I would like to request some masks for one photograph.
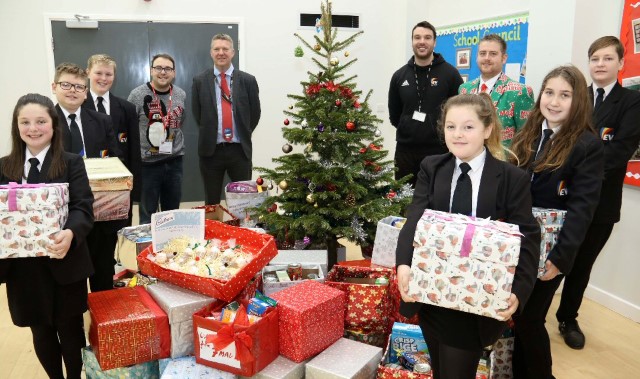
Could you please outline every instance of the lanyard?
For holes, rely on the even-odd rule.
[[[168,116],[171,111],[172,107],[172,91],[173,87],[172,85],[170,86],[169,99],[169,107],[167,110],[167,114],[163,116],[162,113],[161,105],[161,101],[158,96],[152,84],[150,85],[154,95],[154,100],[158,101],[160,115],[161,115],[163,125],[165,130],[167,129],[168,121]]]
[[[218,76],[214,75],[214,80],[219,89],[221,96],[222,99],[232,104],[232,97],[231,90],[233,82],[233,75],[230,75],[229,86],[229,94],[225,93],[222,88],[218,78]],[[220,75],[222,75],[221,72]]]
[[[423,94],[426,90],[427,84],[429,83],[429,79],[431,68],[433,63],[433,59],[432,61],[429,65],[427,70],[427,74],[423,88],[420,88],[417,72],[415,60],[415,57],[414,60],[414,66],[413,66],[416,84],[417,93],[418,99],[418,112],[421,112],[422,98],[423,100]]]

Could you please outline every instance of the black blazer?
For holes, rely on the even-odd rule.
[[[599,204],[593,218],[593,223],[617,223],[620,219],[620,211],[621,207],[623,182],[626,174],[627,163],[638,147],[640,140],[640,92],[624,88],[617,82],[594,115],[594,124],[604,144],[604,180]],[[588,91],[593,103],[593,89],[591,85]]]
[[[71,284],[89,277],[94,271],[85,238],[93,227],[93,204],[94,198],[90,188],[83,160],[79,155],[65,152],[63,156],[67,166],[63,175],[52,180],[48,180],[45,174],[48,170],[51,163],[51,151],[49,151],[42,165],[41,178],[43,183],[69,183],[69,212],[68,219],[63,228],[71,230],[74,235],[70,249],[64,259],[34,258],[27,258],[5,259],[0,260],[0,283],[15,260],[20,260],[21,265],[29,260],[45,260],[55,281],[61,285]],[[6,184],[12,181],[0,172],[0,184]],[[24,277],[24,286],[30,285],[30,278]]]
[[[232,107],[235,124],[235,134],[239,139],[247,159],[252,160],[252,134],[258,124],[261,114],[258,85],[255,77],[238,69],[234,69],[232,83]],[[203,157],[213,156],[217,143],[218,120],[215,87],[214,67],[211,67],[193,78],[192,91],[192,108],[195,119],[199,127],[198,148],[198,154]]]
[[[106,150],[109,157],[120,157],[121,155],[116,140],[112,124],[111,118],[107,115],[83,108],[80,114],[81,118],[83,136],[85,148],[85,153],[87,158],[101,158],[101,151]],[[66,118],[59,104],[56,107],[59,117],[59,122],[62,123],[62,128],[64,132],[64,147],[65,151],[69,151],[71,146],[71,135]]]
[[[133,175],[133,188],[131,194],[132,201],[140,201],[141,182],[140,169],[141,171],[140,138],[138,120],[135,105],[124,99],[116,96],[109,91],[110,114],[112,121],[112,125],[123,163]],[[89,91],[86,101],[82,105],[83,109],[89,109],[93,111],[97,111],[92,95]]]
[[[510,164],[497,160],[487,151],[486,158],[481,179],[476,210],[477,217],[489,218],[518,225],[522,236],[520,255],[511,291],[518,297],[521,312],[533,289],[536,280],[540,245],[540,228],[532,214],[532,204],[530,192],[530,177],[522,170]],[[452,153],[447,154],[427,157],[421,163],[413,199],[407,211],[407,220],[399,235],[396,253],[396,265],[411,265],[413,253],[413,242],[416,226],[425,209],[431,209],[449,212],[451,185],[455,163],[455,157]],[[402,315],[410,316],[418,312],[421,303],[402,303],[401,307]],[[483,321],[494,322],[495,320],[483,317]]]
[[[547,257],[565,275],[570,273],[578,250],[584,239],[599,201],[603,178],[604,150],[603,145],[597,136],[590,132],[585,132],[579,138],[563,166],[554,171],[544,171],[536,175],[531,184],[531,190],[534,206],[567,210],[567,214],[556,244]]]

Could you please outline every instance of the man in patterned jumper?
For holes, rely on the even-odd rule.
[[[481,72],[481,76],[470,82],[462,84],[459,88],[460,94],[485,92],[490,95],[496,108],[498,117],[502,125],[502,142],[505,147],[509,147],[514,136],[525,123],[535,102],[531,88],[511,79],[501,71],[507,59],[506,51],[507,47],[506,43],[498,34],[490,34],[483,37],[478,46],[478,53],[476,62]]]

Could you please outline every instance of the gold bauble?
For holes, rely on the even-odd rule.
[[[278,185],[280,189],[285,190],[288,186],[288,182],[287,184],[286,180],[282,180],[279,184],[280,185]]]
[[[339,61],[337,57],[332,57],[330,60],[330,64],[333,66],[337,66],[339,63]]]
[[[316,203],[318,202],[314,203],[314,208],[318,208],[318,203]]]
[[[309,143],[306,145],[305,152],[306,153],[308,154],[311,153],[312,149],[312,143]]]
[[[314,50],[319,51],[321,50],[321,46],[318,44],[317,43],[314,47]]]
[[[345,57],[347,57],[351,54],[347,51],[345,51],[344,54]]]
[[[315,202],[315,198],[313,194],[309,194],[306,196],[306,200],[309,204],[313,204]]]

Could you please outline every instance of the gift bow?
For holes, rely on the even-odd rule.
[[[207,335],[205,342],[208,343],[213,343],[215,351],[221,351],[231,343],[235,343],[236,353],[236,359],[242,363],[248,363],[254,361],[253,355],[251,352],[253,345],[253,338],[244,331],[236,333],[234,326],[248,326],[249,323],[245,307],[241,305],[237,312],[233,323],[226,325],[219,329],[216,335]]]

